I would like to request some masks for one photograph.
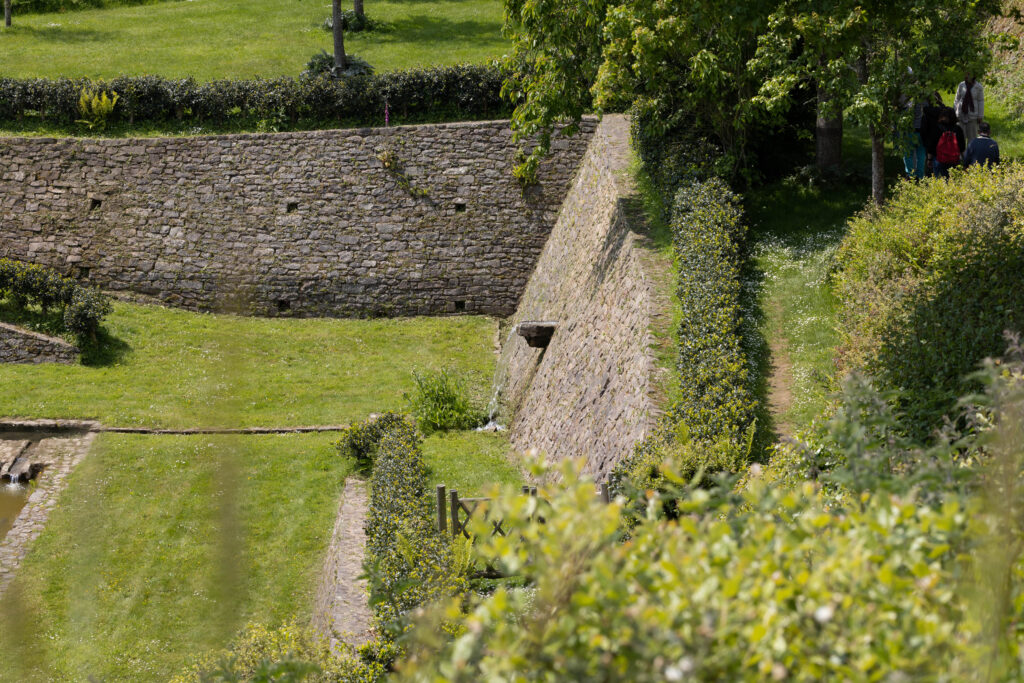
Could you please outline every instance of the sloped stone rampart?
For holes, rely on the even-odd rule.
[[[264,315],[327,316],[407,315],[471,312],[511,315],[549,234],[596,123],[585,120],[582,134],[554,141],[554,155],[541,166],[540,183],[524,192],[511,173],[516,151],[507,121],[367,129],[154,139],[82,139],[0,138],[0,255],[46,265],[107,289],[138,293],[174,305],[201,310],[220,309]]]
[[[61,339],[40,334],[11,325],[0,323],[0,363],[18,363],[22,364],[49,363],[76,364],[78,361],[79,349]]]
[[[662,293],[668,269],[659,267],[646,239],[636,232],[638,209],[629,176],[629,121],[623,116],[607,116],[600,124],[512,321],[553,321],[558,324],[547,349],[532,349],[517,334],[510,334],[504,342],[502,353],[508,379],[504,392],[505,419],[511,418],[510,435],[513,446],[520,451],[535,448],[545,453],[549,461],[583,457],[589,472],[601,478],[649,432],[658,414],[662,377],[655,360],[653,329],[670,314]]]

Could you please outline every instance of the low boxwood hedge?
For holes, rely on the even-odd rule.
[[[77,104],[84,88],[118,93],[119,100],[106,122],[133,124],[190,121],[206,125],[235,126],[245,121],[270,120],[295,127],[330,125],[382,125],[387,102],[393,123],[448,120],[501,118],[509,115],[512,107],[500,97],[502,71],[496,65],[458,65],[416,69],[333,79],[327,76],[241,80],[222,80],[200,83],[190,78],[172,79],[155,76],[122,77],[101,81],[82,79],[22,79],[0,78],[0,121],[14,122],[32,118],[67,126],[82,118]]]
[[[29,305],[38,305],[45,314],[54,308],[62,311],[63,330],[78,337],[81,342],[94,339],[103,318],[111,312],[111,301],[97,289],[81,285],[75,280],[61,275],[52,269],[9,259],[0,259],[0,298],[7,298],[18,308],[23,309]]]
[[[369,506],[365,530],[367,537],[365,562],[370,584],[371,601],[379,634],[386,638],[397,635],[405,628],[408,613],[421,605],[462,593],[466,590],[465,572],[458,567],[451,540],[437,530],[428,491],[427,471],[415,422],[411,418],[389,414],[381,418],[372,418],[355,429],[345,450],[372,454],[372,471],[369,483]],[[375,436],[379,439],[374,447],[369,443]]]

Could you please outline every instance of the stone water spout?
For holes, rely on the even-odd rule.
[[[533,348],[547,348],[554,333],[557,327],[557,322],[551,321],[532,321],[520,323],[517,328],[518,334],[524,338],[529,346]]]

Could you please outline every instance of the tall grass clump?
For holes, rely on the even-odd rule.
[[[411,412],[415,417],[422,432],[427,435],[442,431],[471,429],[480,426],[485,420],[485,414],[480,408],[474,405],[466,387],[465,381],[447,369],[423,373],[413,372],[415,387],[411,395],[406,396]]]

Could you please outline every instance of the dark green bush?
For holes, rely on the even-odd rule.
[[[416,386],[411,396],[406,396],[412,413],[416,418],[420,428],[426,436],[440,431],[472,429],[484,423],[487,419],[484,411],[474,406],[468,395],[464,382],[446,369],[440,371],[421,374],[414,371],[413,375]]]
[[[373,20],[365,14],[359,15],[353,8],[341,11],[342,25],[343,30],[347,33],[353,33],[371,31],[381,27],[381,23]],[[322,27],[325,31],[332,32],[334,24],[333,17],[328,16],[323,22]]]
[[[23,308],[28,305],[37,305],[45,312],[55,308],[63,309],[63,329],[83,340],[93,339],[102,321],[111,311],[110,299],[96,289],[82,286],[73,279],[64,277],[52,269],[9,259],[0,259],[0,298],[6,296],[18,307]]]
[[[381,432],[370,480],[370,497],[366,528],[366,566],[369,578],[371,598],[379,633],[393,635],[404,628],[408,613],[421,605],[465,592],[464,569],[458,566],[450,538],[437,531],[427,490],[427,472],[416,427],[410,419],[392,421],[387,429]]]
[[[107,123],[156,123],[177,120],[212,125],[235,125],[242,121],[280,118],[293,127],[333,125],[381,125],[385,103],[389,104],[393,121],[398,122],[502,118],[510,113],[510,105],[499,96],[503,75],[497,67],[488,65],[461,65],[408,70],[335,79],[329,77],[226,80],[199,83],[191,79],[171,79],[155,76],[121,77],[95,83],[87,79],[0,79],[0,121],[19,121],[29,116],[57,124],[73,124],[79,117],[78,102],[83,87],[97,87],[120,94],[120,98]]]
[[[756,404],[750,382],[750,369],[741,344],[740,277],[740,247],[745,231],[739,199],[720,178],[686,184],[675,195],[671,225],[679,275],[676,291],[680,307],[680,322],[677,330],[679,393],[656,432],[617,465],[610,478],[615,491],[655,488],[660,478],[659,466],[668,460],[686,478],[699,473],[738,472],[746,463],[750,452]]]
[[[339,440],[335,445],[339,453],[343,457],[354,459],[361,470],[368,471],[372,466],[374,457],[381,439],[384,432],[403,425],[407,418],[402,415],[392,412],[387,412],[378,416],[353,425],[344,430]]]
[[[348,67],[339,74],[334,74],[334,56],[322,50],[318,53],[314,54],[307,64],[306,70],[302,74],[306,77],[315,77],[325,75],[339,77],[347,77],[372,74],[375,70],[367,61],[355,55],[347,55]]]
[[[992,172],[980,169],[955,176],[950,181],[903,185],[883,209],[869,209],[851,222],[850,232],[837,254],[836,290],[840,300],[840,324],[843,340],[840,352],[840,371],[859,370],[874,378],[883,391],[897,391],[896,406],[909,417],[909,428],[918,438],[935,430],[955,408],[957,397],[969,388],[963,380],[985,357],[1001,355],[1005,347],[1004,330],[1024,331],[1024,296],[1020,293],[1024,265],[1024,166],[1006,165]]]

